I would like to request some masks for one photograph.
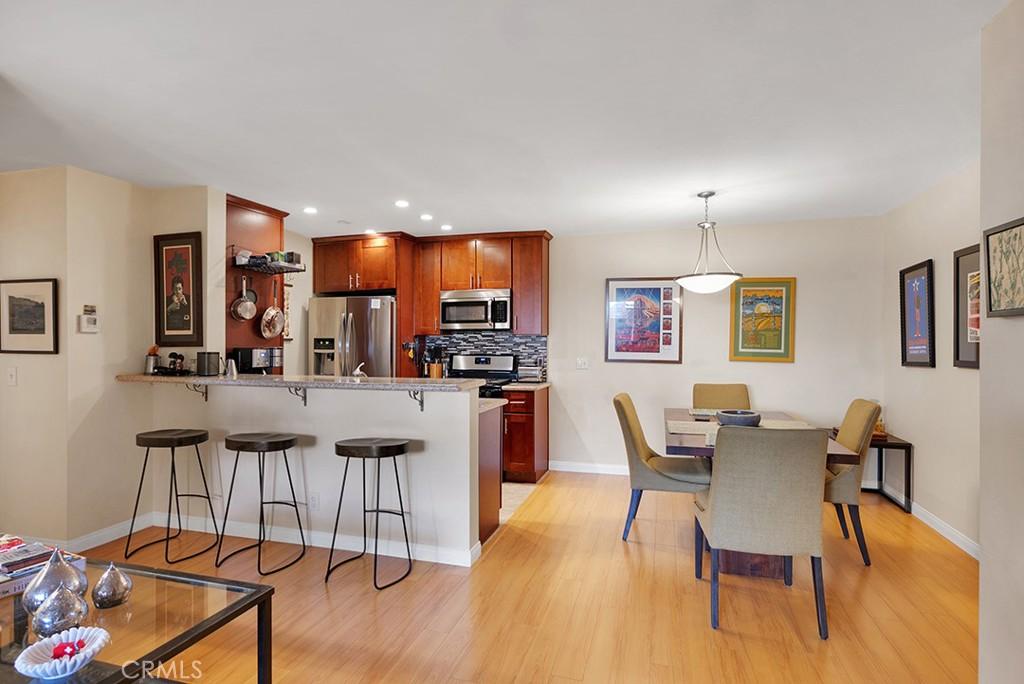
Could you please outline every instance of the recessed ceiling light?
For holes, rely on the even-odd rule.
[[[408,200],[401,199],[394,202],[395,206],[401,208],[405,208],[409,207],[410,204]]]
[[[305,214],[314,215],[318,213],[318,212],[317,208],[313,207],[306,207],[302,210]]]
[[[434,217],[430,214],[425,213],[420,215],[420,220],[425,221],[431,221]]]
[[[365,234],[372,235],[376,235],[378,231],[376,229],[372,228],[367,228],[364,232]]]
[[[450,231],[454,228],[449,224],[445,224],[440,227],[442,231]]]

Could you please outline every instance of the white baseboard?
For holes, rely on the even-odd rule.
[[[912,514],[955,545],[976,559],[980,559],[980,545],[976,542],[923,507],[918,502],[912,502]],[[902,492],[886,487],[884,491],[897,498],[902,498]]]
[[[571,461],[562,461],[550,460],[549,469],[555,471],[587,473],[615,475],[628,475],[628,466],[624,464],[612,464],[590,463]]]
[[[471,549],[463,550],[424,544],[411,544],[413,560],[469,567],[481,556],[481,546],[478,541]],[[130,519],[102,529],[70,540],[34,539],[46,544],[60,547],[73,552],[79,552],[127,536],[130,524]],[[152,527],[163,527],[166,523],[166,514],[161,512],[139,513],[135,526],[136,531]],[[228,536],[258,539],[258,523],[229,522]],[[295,544],[301,543],[298,529],[278,525],[271,528],[270,540]],[[379,550],[380,555],[404,558],[406,554],[404,539],[381,539]],[[328,532],[304,530],[306,545],[330,549],[332,535]],[[363,547],[362,536],[339,534],[334,549],[345,551],[360,551]],[[182,516],[185,528],[192,531],[214,533],[208,518],[200,516]],[[368,550],[372,551],[372,538],[368,545]]]

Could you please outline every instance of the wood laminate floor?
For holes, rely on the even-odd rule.
[[[808,559],[795,559],[794,586],[787,588],[779,581],[723,575],[720,630],[709,626],[709,583],[693,577],[692,496],[652,492],[645,495],[627,544],[620,539],[628,501],[628,481],[623,477],[552,472],[489,543],[473,569],[418,563],[407,580],[380,593],[372,589],[370,557],[336,571],[327,585],[322,582],[327,550],[311,549],[300,564],[262,580],[256,574],[254,553],[240,554],[215,570],[212,552],[174,567],[182,570],[274,584],[274,670],[276,682],[571,682],[575,681],[662,682],[968,682],[977,680],[978,563],[914,517],[874,495],[865,496],[861,511],[874,565],[863,567],[855,540],[842,540],[832,507],[822,507],[825,524],[824,572],[831,639],[818,640]],[[183,662],[201,661],[204,682],[255,682],[255,614],[215,634],[182,655]],[[89,550],[89,557],[121,559],[123,539]],[[133,557],[132,562],[162,567],[162,546],[155,545]],[[191,533],[175,551],[197,548],[211,537]],[[272,543],[268,560],[285,559],[296,547]]]

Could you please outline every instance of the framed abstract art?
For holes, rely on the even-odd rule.
[[[606,280],[605,307],[605,362],[618,362],[682,363],[682,306],[681,287],[671,278],[613,278]]]
[[[774,278],[743,278],[736,281],[731,287],[730,361],[759,361],[792,363],[794,359],[795,308],[796,278],[790,277]]]
[[[0,280],[0,353],[55,354],[59,353],[58,340],[58,292],[57,279]]]
[[[1024,217],[1001,225],[984,232],[987,284],[987,316],[991,317],[1024,315]]]
[[[929,259],[900,271],[901,352],[902,366],[935,367],[934,302],[933,273],[933,261]]]
[[[155,314],[155,341],[158,346],[179,347],[203,346],[203,266],[201,246],[202,236],[200,232],[154,235]]]
[[[955,367],[979,368],[981,328],[981,274],[980,245],[976,244],[954,252],[953,263],[954,298],[953,363]]]

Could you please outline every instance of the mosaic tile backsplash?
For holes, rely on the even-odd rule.
[[[481,331],[457,333],[426,337],[426,346],[441,346],[445,358],[450,354],[514,354],[519,356],[519,366],[541,366],[546,378],[547,358],[547,336],[516,335],[508,332],[497,332]]]

